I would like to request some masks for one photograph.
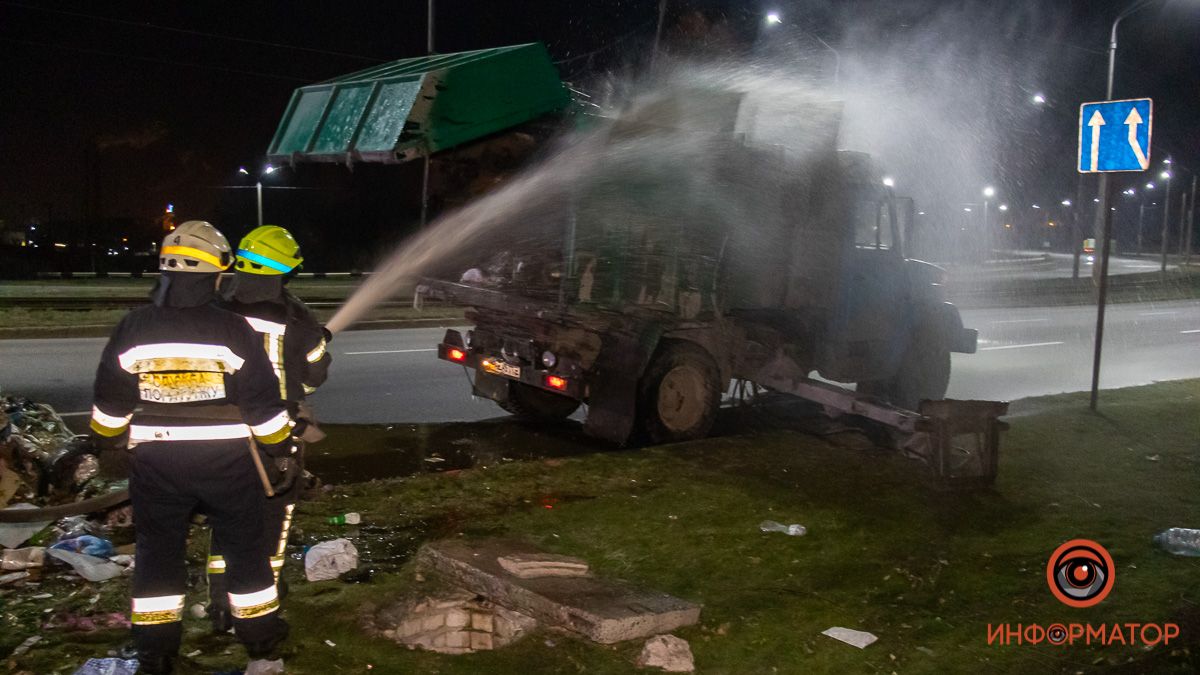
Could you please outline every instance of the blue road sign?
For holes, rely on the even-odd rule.
[[[1080,108],[1078,172],[1087,173],[1130,171],[1144,171],[1149,167],[1151,150],[1152,100],[1148,98],[1084,103]]]

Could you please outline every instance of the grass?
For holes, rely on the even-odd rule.
[[[349,535],[362,552],[363,583],[306,583],[293,561],[287,615],[293,629],[287,660],[290,673],[389,672],[454,673],[629,673],[640,643],[602,646],[544,630],[504,650],[454,657],[410,651],[361,633],[360,620],[385,603],[427,590],[409,559],[418,544],[431,538],[503,535],[525,538],[551,551],[585,557],[601,575],[623,578],[704,604],[700,625],[676,631],[691,643],[701,673],[904,672],[1194,672],[1200,665],[1200,560],[1169,556],[1153,547],[1149,538],[1164,527],[1200,525],[1200,380],[1104,392],[1101,415],[1088,413],[1086,394],[1032,399],[1005,437],[998,483],[992,492],[940,493],[920,486],[919,466],[890,453],[861,448],[861,439],[832,437],[823,440],[753,418],[735,424],[723,437],[659,448],[617,451],[579,439],[571,429],[530,430],[511,423],[412,427],[334,427],[313,462],[344,481],[373,470],[385,476],[420,466],[455,470],[338,484],[321,498],[300,506],[293,546]],[[1168,647],[987,645],[988,623],[1159,622],[1179,622],[1183,634]],[[1104,603],[1089,609],[1071,609],[1052,598],[1045,580],[1045,561],[1060,543],[1081,536],[1106,545],[1116,563],[1116,586]],[[39,673],[65,672],[116,644],[120,630],[97,638],[48,632],[29,654],[12,662],[15,669]],[[229,639],[204,636],[205,622],[189,619],[184,652],[202,650],[181,672],[234,668],[242,652]],[[0,613],[18,617],[0,637],[3,653],[37,629],[25,618],[40,612],[14,609],[12,591],[0,598]],[[871,631],[880,641],[861,651],[819,635],[832,625]],[[757,531],[761,519],[804,523],[810,533],[801,539]],[[327,515],[362,512],[365,525],[354,529],[325,524]],[[127,592],[124,580],[100,586],[101,606],[110,607]],[[62,582],[47,580],[42,589],[58,593]],[[357,467],[337,474],[338,461]]]

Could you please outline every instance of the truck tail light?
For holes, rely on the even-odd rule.
[[[564,378],[557,376],[551,375],[546,377],[545,382],[548,387],[558,390],[565,390],[568,385],[568,381]]]
[[[447,355],[448,359],[455,362],[464,362],[466,358],[466,353],[460,349],[454,348],[448,349]]]

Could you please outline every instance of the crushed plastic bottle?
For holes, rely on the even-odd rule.
[[[762,532],[779,532],[784,533],[790,536],[803,536],[808,532],[805,526],[798,524],[782,525],[784,524],[771,520],[761,522],[759,527]]]
[[[351,512],[345,514],[331,517],[327,520],[331,524],[340,525],[344,524],[357,525],[361,523],[361,515],[355,512]]]
[[[1176,555],[1192,557],[1200,557],[1200,529],[1178,528],[1170,528],[1154,536],[1153,540],[1156,545],[1168,552]]]

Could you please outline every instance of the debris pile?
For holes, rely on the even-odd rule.
[[[0,508],[16,501],[29,502],[39,507],[69,503],[107,492],[117,486],[98,479],[100,464],[97,448],[87,436],[74,434],[50,406],[19,397],[1,396],[0,401]]]

